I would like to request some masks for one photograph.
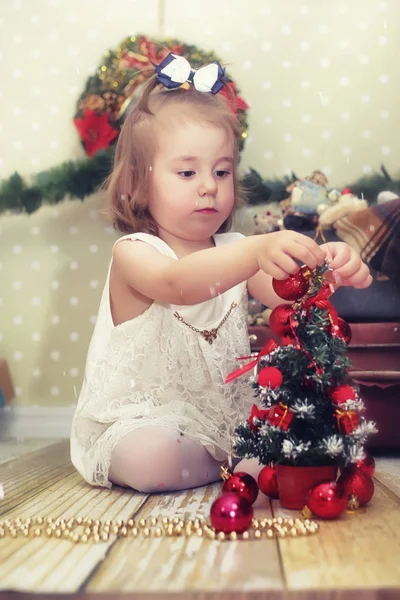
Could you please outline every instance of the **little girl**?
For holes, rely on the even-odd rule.
[[[70,453],[75,467],[90,484],[109,487],[112,483],[144,492],[171,491],[203,485],[220,479],[220,466],[230,453],[232,429],[249,415],[253,400],[250,385],[243,377],[225,386],[225,377],[238,366],[237,358],[249,354],[247,323],[247,292],[271,308],[283,302],[272,290],[272,277],[283,279],[296,272],[300,262],[313,269],[328,258],[340,284],[366,288],[371,281],[368,269],[354,249],[343,243],[319,246],[307,237],[289,230],[248,237],[230,231],[232,212],[239,206],[242,195],[237,174],[239,131],[237,120],[223,95],[217,95],[226,79],[218,62],[193,72],[185,59],[170,54],[145,86],[140,100],[126,120],[118,140],[114,168],[108,183],[109,206],[115,227],[124,234],[115,244],[86,363],[84,380],[73,422]]]

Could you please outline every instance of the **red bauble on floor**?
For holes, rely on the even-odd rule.
[[[351,467],[344,470],[339,478],[337,482],[338,486],[343,486],[344,491],[349,499],[351,499],[358,503],[359,506],[366,504],[370,501],[374,493],[374,484],[372,478],[365,472],[358,468],[355,469]]]
[[[327,466],[293,466],[277,464],[275,467],[277,475],[280,505],[284,508],[302,510],[307,503],[310,490],[315,486],[326,481],[335,481],[337,473],[337,467],[333,465]]]
[[[259,472],[258,478],[258,486],[262,493],[273,499],[278,499],[279,497],[277,481],[276,477],[276,473],[274,467],[266,466]]]
[[[356,467],[361,469],[361,470],[365,472],[371,477],[374,475],[375,469],[375,462],[374,458],[370,455],[366,455],[366,457],[365,458],[360,460],[356,463]]]
[[[314,515],[323,519],[334,519],[338,517],[343,513],[347,506],[347,496],[344,492],[343,488],[337,486],[336,482],[324,482],[317,485],[311,489],[307,502],[308,507]]]
[[[236,472],[231,475],[224,483],[222,487],[222,493],[235,493],[237,494],[251,504],[253,504],[257,498],[258,494],[258,486],[256,481],[250,474],[243,472]]]
[[[230,533],[232,532],[241,533],[249,528],[252,522],[253,514],[253,509],[251,504],[235,493],[226,493],[215,500],[211,507],[210,515],[210,519],[213,526],[218,532]]]

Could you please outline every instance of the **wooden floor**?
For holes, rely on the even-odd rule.
[[[400,598],[400,459],[377,459],[375,495],[368,508],[353,514],[346,514],[336,521],[320,521],[320,533],[301,538],[221,542],[197,537],[121,538],[98,544],[74,544],[68,540],[37,538],[0,538],[0,600],[24,598],[37,593],[39,597],[84,598],[102,592],[101,598],[116,598],[122,592],[125,598],[140,598],[145,592],[147,599],[164,598],[169,594],[176,598],[261,600],[267,598]],[[57,518],[87,517],[104,520],[173,516],[193,517],[200,513],[208,516],[210,504],[220,493],[220,484],[179,493],[148,496],[116,487],[111,490],[92,488],[81,479],[70,463],[68,442],[26,440],[17,442],[0,442],[0,481],[3,485],[5,496],[0,502],[0,520],[41,516]],[[281,510],[278,502],[271,502],[264,497],[257,501],[256,516],[299,516],[297,512]]]

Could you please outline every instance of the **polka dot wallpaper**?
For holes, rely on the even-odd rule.
[[[68,405],[75,403],[81,385],[86,353],[109,263],[112,245],[118,236],[100,214],[104,199],[99,192],[82,203],[76,200],[66,201],[55,207],[45,206],[29,217],[23,215],[3,217],[0,221],[0,235],[2,251],[0,259],[0,276],[1,280],[0,305],[1,320],[0,333],[0,355],[7,358],[14,381],[17,396],[15,404]]]
[[[396,0],[339,0],[335,2],[316,0],[253,0],[246,4],[238,0],[215,3],[211,0],[200,2],[184,2],[180,0],[167,0],[165,16],[165,35],[187,37],[196,44],[214,47],[227,63],[251,107],[249,115],[249,138],[242,165],[255,167],[266,177],[279,176],[292,170],[303,177],[317,168],[324,170],[332,184],[339,186],[379,167],[382,161],[392,171],[399,169],[398,152],[400,147],[397,98],[400,87],[400,72],[396,65],[397,32],[400,24],[400,3]]]
[[[281,176],[292,169],[299,175],[306,175],[318,167],[326,172],[332,185],[343,185],[365,173],[378,169],[382,161],[392,174],[398,169],[399,139],[398,92],[400,88],[400,73],[395,63],[397,38],[400,22],[400,3],[396,0],[339,0],[335,3],[316,0],[253,0],[247,4],[239,0],[189,2],[185,0],[148,0],[144,6],[142,1],[70,0],[8,0],[0,10],[0,180],[17,170],[26,177],[64,161],[84,156],[72,121],[76,100],[89,75],[95,72],[104,50],[115,47],[125,35],[142,32],[162,38],[174,36],[205,49],[214,49],[222,58],[250,105],[248,142],[242,158],[242,168],[253,167],[265,177]],[[83,202],[73,199],[62,202],[56,207],[45,206],[32,215],[0,215],[0,316],[0,355],[8,359],[17,392],[16,405],[73,405],[82,382],[85,357],[114,240],[118,237],[101,215],[103,196],[97,193]]]

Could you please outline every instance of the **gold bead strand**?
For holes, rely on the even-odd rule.
[[[254,519],[249,529],[241,533],[233,532],[229,533],[219,532],[203,517],[199,517],[184,519],[177,516],[172,518],[166,517],[151,517],[137,521],[133,519],[126,521],[120,519],[114,522],[110,520],[103,522],[98,519],[84,518],[58,519],[38,517],[23,520],[20,518],[0,520],[0,539],[7,537],[44,537],[60,539],[69,539],[75,543],[102,542],[108,542],[112,534],[118,538],[133,537],[185,537],[198,536],[212,540],[225,541],[272,539],[277,537],[282,538],[307,536],[318,532],[319,524],[307,518],[298,518],[294,519],[279,517]]]

